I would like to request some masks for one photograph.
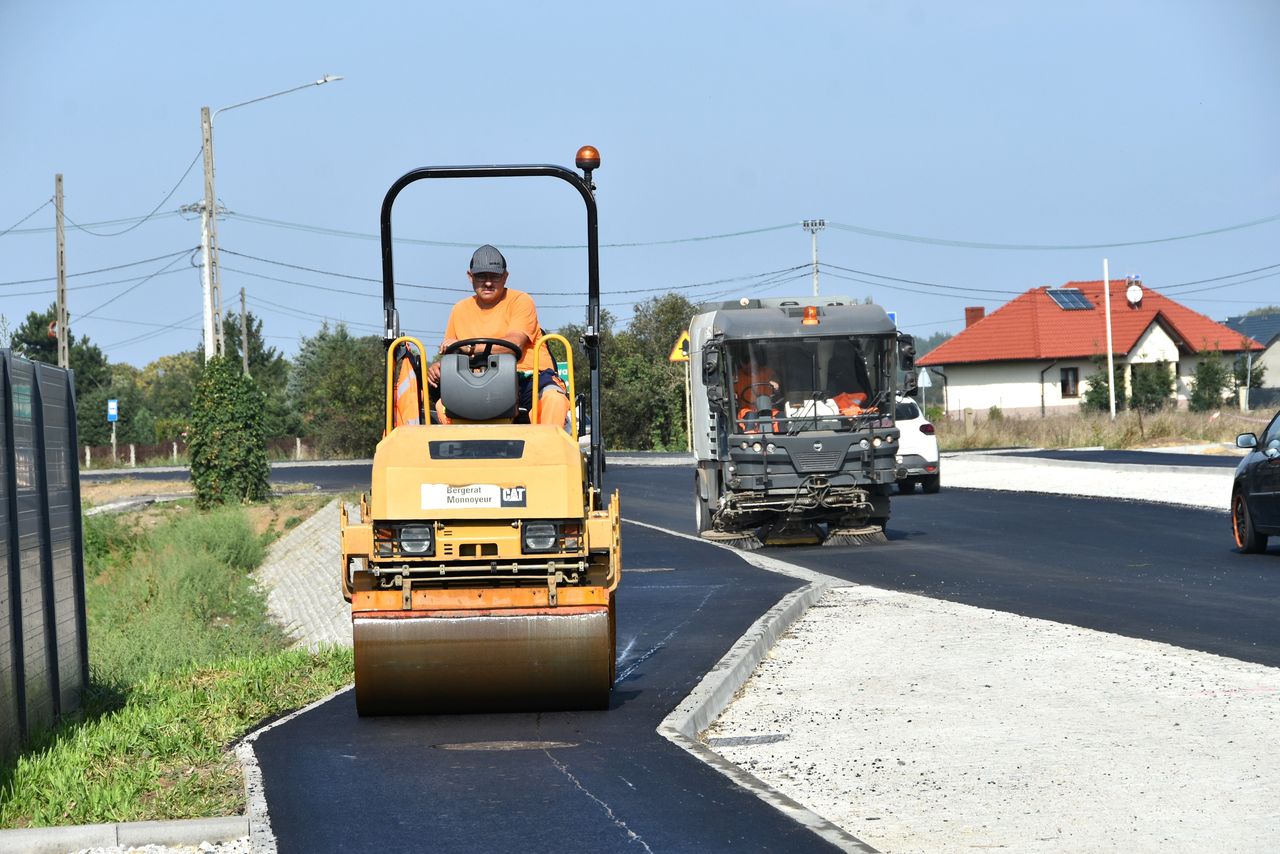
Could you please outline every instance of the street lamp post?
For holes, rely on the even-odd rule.
[[[219,113],[304,89],[344,79],[340,76],[326,75],[320,79],[285,90],[220,108],[211,114],[207,106],[201,108],[202,144],[204,167],[204,202],[202,208],[202,242],[203,264],[202,274],[204,351],[206,361],[224,352],[224,343],[220,289],[219,264],[217,256],[216,198],[214,184],[214,161],[212,135],[213,120]]]

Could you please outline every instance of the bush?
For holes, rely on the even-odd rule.
[[[269,495],[269,466],[267,461],[263,423],[264,401],[252,380],[241,373],[240,368],[224,357],[215,357],[206,363],[193,403],[191,438],[189,449],[192,477],[198,505],[204,508],[223,503],[262,500]]]
[[[1196,367],[1192,380],[1192,391],[1189,401],[1189,407],[1192,411],[1201,412],[1216,410],[1222,406],[1224,393],[1231,387],[1233,379],[1231,370],[1224,361],[1219,351],[1209,351],[1200,353],[1201,358]]]
[[[1106,374],[1106,357],[1095,356],[1092,360],[1095,368],[1094,373],[1085,379],[1086,387],[1081,404],[1082,411],[1096,413],[1110,413],[1110,400],[1109,385]],[[1113,364],[1113,376],[1115,380],[1115,400],[1117,412],[1126,407],[1125,389],[1122,364]]]
[[[945,419],[946,415],[944,409],[940,406],[933,405],[927,407],[925,411],[926,419],[931,422],[937,423]]]
[[[1162,409],[1169,400],[1174,390],[1174,377],[1169,365],[1166,361],[1161,360],[1151,364],[1139,364],[1133,366],[1132,386],[1132,408],[1139,412],[1153,413]]]
[[[993,421],[1004,421],[1003,410],[998,405],[993,405],[988,410],[988,420]]]

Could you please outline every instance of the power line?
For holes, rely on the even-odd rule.
[[[45,207],[53,203],[52,197],[45,200],[41,205],[18,221],[13,225],[3,231],[0,231],[0,238],[11,232],[24,222],[29,219]]]
[[[1024,291],[975,288],[966,286],[948,285],[908,279],[889,276],[821,262],[819,266],[855,274],[904,283],[949,290],[971,291],[981,293],[1012,294],[1020,294]]]
[[[154,219],[177,217],[182,217],[182,212],[179,208],[153,215],[136,216],[96,221],[76,226],[77,228],[86,229],[90,226],[110,226],[128,223],[135,223],[149,218]],[[32,234],[49,233],[55,231],[55,226],[39,227],[13,230],[13,234]]]
[[[145,278],[151,278],[185,272],[184,270],[170,270],[163,272],[143,276],[112,280],[68,287],[67,291],[81,291],[114,285],[135,282]],[[0,299],[13,298],[25,296],[37,296],[49,294],[48,288],[43,290],[6,293],[0,294]]]
[[[82,321],[88,319],[97,311],[140,287],[144,284],[170,268],[182,258],[174,258],[161,268],[149,275],[143,278],[135,284],[97,306],[91,310],[80,315],[78,320]],[[195,250],[190,250],[194,253]]]
[[[236,212],[229,212],[225,216],[251,223],[333,236],[372,241],[380,241],[380,235],[286,221]],[[601,248],[630,248],[700,242],[741,237],[793,228],[794,222],[734,232],[650,241],[638,241],[600,244]],[[410,238],[393,238],[393,242],[411,245],[457,248],[470,248],[479,244],[472,241],[444,241]],[[586,248],[586,244],[517,244],[503,241],[502,245],[511,249],[534,250],[561,250]]]
[[[928,237],[892,232],[833,222],[827,223],[833,228],[879,238],[933,245],[972,249],[1015,250],[1068,250],[1103,249],[1156,244],[1184,240],[1239,230],[1280,220],[1280,213],[1238,224],[1193,233],[1143,240],[1087,244],[1029,244],[965,241]]]
[[[92,236],[105,237],[113,237],[125,234],[137,228],[152,218],[164,204],[166,204],[189,174],[203,153],[203,147],[201,147],[193,158],[191,162],[178,180],[160,202],[147,214],[131,225],[119,231],[108,233],[97,232],[76,223],[67,216],[64,207],[63,216],[72,226]]]
[[[128,268],[170,258],[191,252],[193,248],[185,248],[167,254],[97,269],[67,274],[67,278],[82,276]],[[30,279],[0,282],[0,287],[4,287],[36,283],[57,281],[55,276]]]
[[[193,327],[183,327],[182,325],[201,315],[200,311],[169,324],[160,325],[158,330],[141,334],[109,345],[102,345],[102,349],[116,349],[156,337],[165,331],[184,329],[188,331],[201,331]]]

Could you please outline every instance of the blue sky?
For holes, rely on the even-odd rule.
[[[80,225],[142,216],[157,206],[200,151],[200,106],[216,109],[334,74],[346,79],[222,113],[214,128],[218,197],[232,214],[221,222],[224,311],[236,311],[241,286],[274,345],[288,354],[327,317],[369,334],[380,324],[379,285],[295,268],[380,278],[377,240],[315,232],[315,228],[375,236],[381,198],[394,178],[420,164],[571,163],[578,145],[597,145],[601,238],[604,243],[652,243],[776,228],[733,237],[603,250],[603,303],[624,323],[637,300],[675,288],[691,298],[811,292],[805,268],[772,285],[764,274],[809,264],[810,240],[800,220],[823,217],[821,293],[873,297],[918,336],[962,328],[965,305],[997,307],[1027,288],[1101,277],[1103,256],[1117,279],[1129,273],[1217,320],[1280,299],[1280,265],[1280,253],[1280,220],[1191,239],[1093,249],[983,249],[870,235],[840,226],[961,243],[1068,246],[1147,241],[1214,230],[1280,215],[1280,4],[1269,2],[886,3],[882,2],[567,4],[466,3],[172,3],[3,0],[0,13],[0,230],[0,299],[9,326],[53,301],[54,282],[55,264],[52,205],[13,227],[53,195],[54,173],[64,173],[67,217]],[[67,229],[72,330],[103,346],[111,360],[139,365],[199,343],[200,279],[185,253],[199,244],[199,221],[174,212],[203,196],[198,162],[154,218],[117,237]],[[403,193],[394,218],[397,238],[504,247],[515,286],[534,293],[546,328],[584,320],[585,251],[567,247],[583,242],[582,203],[559,181],[421,182]],[[465,294],[468,247],[398,245],[397,279],[443,289],[401,289],[404,328],[437,341],[448,305]],[[161,256],[160,260],[99,273],[91,271]],[[108,235],[134,223],[91,227]]]

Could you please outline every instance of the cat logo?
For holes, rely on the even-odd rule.
[[[521,485],[516,487],[503,487],[501,491],[501,507],[505,508],[514,507],[526,507],[526,488]]]

